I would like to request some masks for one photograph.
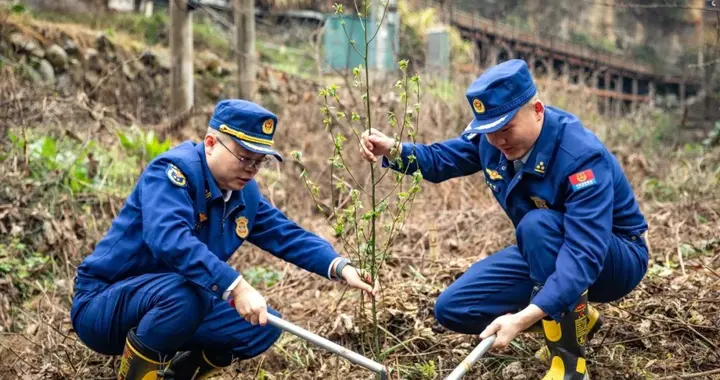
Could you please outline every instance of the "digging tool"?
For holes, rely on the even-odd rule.
[[[457,380],[461,378],[467,372],[468,372],[473,364],[491,348],[496,339],[496,335],[492,335],[487,338],[482,340],[473,350],[444,380]]]
[[[380,380],[387,380],[388,376],[387,370],[385,366],[355,352],[341,346],[320,336],[306,330],[296,325],[274,315],[267,313],[268,324],[290,333],[321,347],[350,361],[372,371],[380,376]],[[230,304],[234,309],[234,300],[230,299]]]

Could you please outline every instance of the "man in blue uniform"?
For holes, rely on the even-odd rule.
[[[236,359],[248,359],[266,351],[280,335],[279,330],[266,324],[267,313],[279,314],[266,306],[265,300],[227,261],[245,240],[282,259],[321,276],[344,281],[349,285],[374,295],[377,289],[367,284],[367,275],[362,276],[325,241],[295,224],[263,197],[253,177],[270,156],[282,159],[273,147],[278,117],[257,104],[241,100],[226,100],[217,104],[203,143],[186,142],[161,155],[149,164],[106,235],[78,268],[71,317],[72,323],[79,339],[96,352],[109,355],[123,355],[118,375],[119,379],[201,379]],[[229,305],[229,296],[235,301],[235,310]]]
[[[610,302],[623,297],[639,284],[647,269],[648,251],[642,235],[647,229],[647,225],[619,163],[593,133],[586,129],[575,115],[541,103],[526,63],[521,60],[510,60],[489,69],[473,82],[465,94],[475,117],[459,137],[428,145],[400,143],[376,130],[361,136],[361,153],[365,159],[376,162],[378,156],[383,156],[383,166],[410,173],[420,170],[424,178],[435,183],[483,171],[487,186],[516,228],[517,243],[474,264],[439,296],[435,306],[435,315],[440,324],[454,331],[471,334],[480,333],[481,339],[497,333],[496,347],[504,347],[521,332],[540,326],[544,331],[551,367],[544,380],[571,380],[588,379],[585,357],[584,343],[601,325],[599,313],[587,302]],[[480,231],[493,226],[478,224]]]

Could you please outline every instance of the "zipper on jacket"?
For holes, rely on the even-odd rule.
[[[222,226],[222,234],[224,234],[224,226],[228,215],[232,214],[235,210],[239,208],[239,205],[238,205],[233,208],[226,214],[226,203],[224,203],[223,211]]]
[[[224,227],[226,219],[226,203],[223,199],[223,212],[222,223],[221,234],[225,235],[224,234]]]

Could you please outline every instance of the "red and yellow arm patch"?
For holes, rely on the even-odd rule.
[[[574,191],[586,188],[597,184],[594,174],[591,168],[583,171],[573,174],[568,177]]]

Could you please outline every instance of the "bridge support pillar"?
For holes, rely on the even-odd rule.
[[[589,86],[594,90],[598,89],[599,87],[599,74],[601,74],[597,71],[593,70],[590,76],[590,81]]]
[[[594,81],[595,78],[593,76],[594,72],[592,69],[588,68],[583,68],[581,72],[582,86],[587,87],[594,87],[595,82]]]
[[[621,116],[623,102],[624,102],[621,97],[618,97],[618,99],[616,99],[615,106],[615,114],[617,117]],[[615,82],[615,92],[616,92],[620,95],[622,95],[622,89],[623,79],[622,75],[618,75],[618,76]]]
[[[683,116],[685,114],[686,100],[686,84],[684,79],[680,82],[679,87],[679,96],[680,104]]]
[[[535,76],[535,64],[537,60],[537,56],[535,54],[531,54],[529,57],[529,59],[527,62],[530,72],[533,77]]]
[[[632,82],[632,92],[633,98],[631,104],[631,110],[632,112],[636,112],[638,108],[638,103],[637,99],[638,91],[638,79],[633,77]]]
[[[605,70],[604,81],[604,88],[607,92],[606,91],[606,95],[604,98],[604,105],[603,110],[605,114],[609,115],[610,113],[610,104],[611,98],[610,100],[609,92],[612,91],[611,87],[611,74],[609,70]]]
[[[648,85],[648,89],[649,103],[650,107],[654,107],[655,103],[656,87],[656,86],[655,82],[651,81],[650,81]]]
[[[482,53],[482,49],[479,43],[476,42],[473,47],[473,64],[475,67],[476,72],[480,66],[481,68],[482,62],[483,64]]]
[[[487,59],[488,67],[490,67],[494,66],[498,64],[499,48],[495,45],[490,44],[488,48],[488,52]]]
[[[550,56],[544,60],[544,64],[547,71],[546,75],[549,81],[553,80],[555,75],[554,74],[553,60]]]
[[[570,69],[569,63],[566,61],[562,63],[561,74],[561,81],[566,85],[570,83],[571,70]]]
[[[598,103],[598,99],[596,90],[599,88],[599,71],[591,68],[590,71],[588,86],[590,89],[590,91],[587,91],[596,111],[600,111],[600,107]]]

